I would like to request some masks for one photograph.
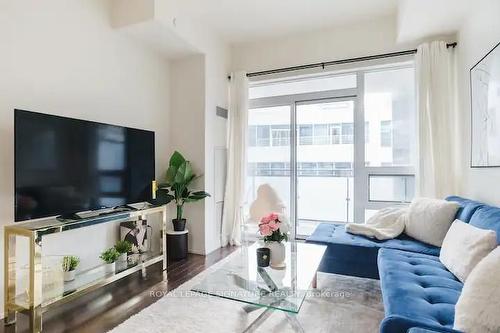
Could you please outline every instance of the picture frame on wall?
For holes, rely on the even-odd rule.
[[[500,43],[499,43],[490,51],[475,65],[470,69],[471,110],[471,168],[477,168],[500,167]]]

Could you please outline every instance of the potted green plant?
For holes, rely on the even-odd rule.
[[[183,216],[184,203],[199,201],[211,195],[204,191],[193,191],[189,189],[189,185],[198,177],[193,172],[190,161],[186,160],[179,151],[175,151],[171,157],[166,175],[166,182],[158,186],[157,196],[160,202],[165,203],[172,201],[174,201],[176,206],[176,218],[172,220],[174,229],[176,231],[183,231],[185,228],[186,220]]]
[[[73,281],[75,278],[75,271],[80,262],[80,259],[76,256],[64,256],[62,265],[64,274],[64,281],[66,282]]]
[[[117,261],[122,262],[126,262],[127,260],[127,255],[132,252],[132,245],[133,244],[128,241],[124,240],[117,242],[114,247],[119,254]]]
[[[106,250],[101,253],[100,258],[101,259],[105,262],[104,269],[106,273],[110,273],[115,271],[115,263],[119,256],[120,255],[117,250],[113,247]]]

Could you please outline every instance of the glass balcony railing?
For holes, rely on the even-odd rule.
[[[310,234],[318,223],[327,222],[348,222],[352,221],[353,215],[352,198],[353,194],[353,183],[352,170],[312,169],[297,169],[297,235],[306,235]],[[290,210],[290,168],[271,168],[267,169],[255,168],[250,171],[248,182],[249,187],[247,193],[258,193],[259,186],[266,184],[272,186],[279,198],[286,207],[286,213],[289,214]],[[256,198],[252,196],[247,198],[249,207]]]

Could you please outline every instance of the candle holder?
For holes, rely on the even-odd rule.
[[[258,267],[268,267],[270,262],[270,249],[268,248],[259,248],[256,250],[257,256],[257,263]]]

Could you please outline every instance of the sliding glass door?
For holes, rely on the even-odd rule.
[[[351,202],[354,192],[353,188],[354,142],[354,100],[342,98],[325,100],[300,102],[296,103],[296,131],[297,135],[296,146],[296,225],[297,235],[310,235],[319,222],[353,222],[353,206]]]
[[[291,107],[287,105],[280,106],[259,107],[249,110],[248,129],[248,146],[247,177],[246,212],[247,220],[245,226],[246,239],[254,239],[257,234],[258,217],[268,210],[286,213],[290,217],[292,199],[291,194],[291,138],[290,133]]]

